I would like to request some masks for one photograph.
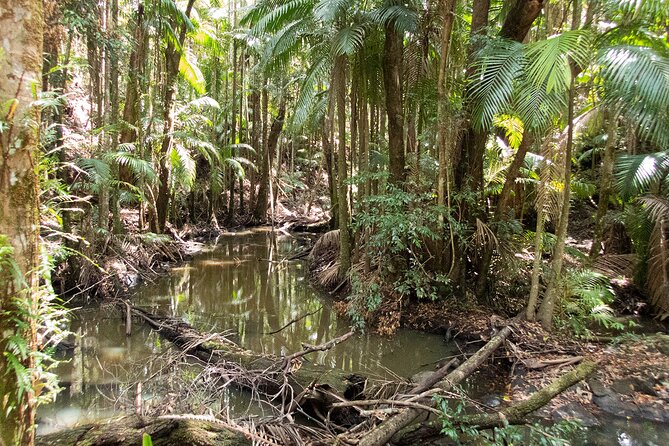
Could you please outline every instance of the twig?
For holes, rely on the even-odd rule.
[[[295,318],[280,328],[276,330],[264,333],[262,334],[266,335],[270,335],[278,333],[282,331],[286,328],[295,323],[322,310],[322,306],[312,312],[304,314],[296,318]]]
[[[413,401],[409,401],[386,399],[377,399],[375,400],[358,400],[335,403],[331,404],[333,408],[380,405],[399,406],[409,407],[432,412],[438,414],[442,414],[438,410]]]
[[[303,344],[304,350],[299,352],[294,353],[284,358],[284,364],[290,364],[294,360],[298,358],[317,351],[325,351],[330,349],[342,342],[353,336],[354,332],[350,331],[345,334],[341,336],[331,340],[325,343],[315,346],[310,346],[306,344]]]

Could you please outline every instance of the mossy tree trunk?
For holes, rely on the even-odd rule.
[[[37,306],[39,213],[37,168],[38,160],[36,124],[40,116],[32,107],[32,87],[41,88],[42,46],[42,2],[38,0],[0,0],[0,27],[2,55],[0,59],[0,104],[4,105],[0,119],[4,127],[0,133],[0,247],[2,252],[0,259],[0,350],[4,353],[0,357],[0,446],[31,445],[34,441],[35,395],[32,389],[35,377],[30,372],[35,362],[30,352],[37,350],[36,320],[32,317]],[[27,381],[19,393],[17,367],[26,367]],[[15,346],[24,342],[29,351],[20,353]],[[12,364],[11,359],[16,359],[20,365]]]

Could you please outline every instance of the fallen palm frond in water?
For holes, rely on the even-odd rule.
[[[438,414],[440,410],[433,397],[463,399],[450,392],[451,388],[469,376],[511,337],[513,321],[497,331],[480,350],[454,369],[452,363],[448,363],[418,383],[412,383],[401,380],[390,381],[350,374],[301,360],[308,353],[330,349],[354,335],[350,332],[319,345],[303,345],[303,350],[282,357],[260,354],[244,349],[222,334],[201,332],[180,319],[153,314],[119,300],[118,306],[144,321],[181,351],[182,357],[197,358],[205,368],[188,387],[187,392],[198,386],[209,395],[219,394],[231,386],[247,390],[253,401],[273,408],[266,419],[231,419],[223,410],[216,415],[169,415],[145,419],[145,431],[161,436],[161,444],[239,445],[252,443],[260,446],[354,444],[372,446],[385,444],[393,438],[400,444],[414,444],[421,439],[440,435],[431,424],[416,430],[405,429],[425,419],[422,415]],[[594,369],[594,362],[584,361],[580,365],[526,400],[500,411],[456,419],[455,422],[469,425],[490,426],[504,422],[523,423],[527,415],[547,403],[559,393],[590,374]],[[73,441],[63,440],[63,433],[44,437],[42,444],[95,444],[90,436],[103,432],[89,427]],[[137,421],[129,420],[129,435],[116,430],[119,439],[116,443],[107,437],[109,445],[124,444],[122,438],[133,438],[137,429]],[[309,427],[299,421],[308,416]],[[408,443],[402,443],[402,436],[407,436]],[[176,434],[182,443],[174,443]],[[566,359],[558,365],[565,365]]]

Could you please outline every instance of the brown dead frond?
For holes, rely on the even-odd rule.
[[[499,245],[498,239],[490,227],[478,218],[476,220],[476,229],[474,235],[474,240],[477,246],[482,247],[488,246],[490,248],[496,250],[498,249]]]
[[[323,268],[316,274],[316,278],[318,282],[322,287],[329,288],[335,286],[339,283],[341,275],[340,272],[340,261],[335,261],[337,262],[332,262]]]
[[[634,254],[605,254],[598,257],[592,266],[594,270],[610,277],[623,276],[628,277],[632,277],[638,261],[638,256]]]

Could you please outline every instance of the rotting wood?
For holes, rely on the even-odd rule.
[[[280,395],[287,395],[289,399],[283,406],[295,411],[298,407],[308,412],[317,407],[323,413],[328,411],[332,403],[338,400],[329,395],[343,396],[350,393],[359,394],[359,383],[351,380],[352,375],[341,370],[329,368],[305,361],[299,361],[300,357],[313,352],[327,350],[353,336],[353,331],[318,346],[305,346],[305,350],[280,358],[264,354],[259,354],[243,348],[223,336],[214,334],[203,334],[182,320],[153,314],[132,306],[132,313],[141,318],[162,336],[172,342],[185,353],[191,355],[216,369],[219,374],[230,383],[249,390],[256,391],[272,399]],[[348,418],[352,409],[340,408],[337,417]],[[300,396],[301,400],[293,404],[294,396]],[[125,306],[125,301],[118,304]]]
[[[76,446],[93,445],[118,446],[141,446],[143,434],[147,433],[151,436],[153,445],[158,446],[195,444],[203,446],[249,446],[253,443],[241,433],[222,426],[198,420],[148,419],[136,416],[126,416],[101,423],[97,423],[81,426],[68,430],[37,437],[36,446]]]
[[[498,348],[503,344],[512,331],[510,325],[501,330],[494,336],[484,346],[444,379],[437,383],[437,387],[441,388],[444,391],[448,391],[463,380],[472,373]],[[425,412],[414,408],[408,408],[386,420],[363,437],[358,444],[360,446],[380,446],[388,443],[393,436],[402,429],[414,422],[418,418]],[[429,404],[435,404],[430,401]]]
[[[481,429],[499,427],[510,424],[526,424],[527,416],[549,403],[553,398],[589,376],[595,371],[597,365],[594,361],[585,360],[577,367],[553,381],[548,385],[530,395],[528,398],[498,412],[466,415],[453,421],[455,424],[472,426]],[[419,425],[410,427],[400,432],[401,437],[400,444],[413,444],[428,437],[440,435],[441,425],[440,420],[430,420]]]

